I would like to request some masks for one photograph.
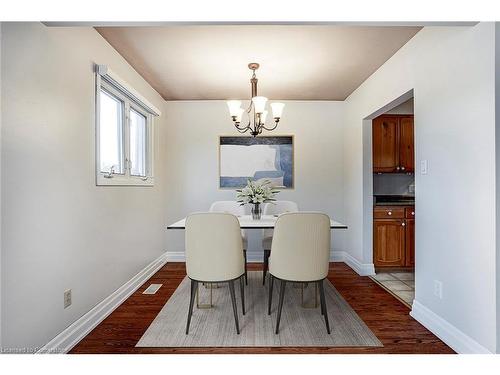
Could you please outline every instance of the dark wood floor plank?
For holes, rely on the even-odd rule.
[[[331,263],[329,279],[344,298],[384,345],[384,347],[357,347],[353,348],[307,347],[287,348],[267,347],[235,348],[135,348],[136,344],[178,286],[185,276],[185,263],[168,263],[163,267],[70,351],[73,353],[178,353],[219,353],[262,354],[285,353],[295,354],[308,353],[328,354],[339,353],[404,353],[408,354],[415,353],[427,354],[438,353],[454,353],[450,348],[410,316],[408,308],[367,277],[361,277],[343,263]],[[142,291],[152,283],[164,284],[155,295],[143,295]],[[249,270],[261,270],[260,264],[249,264]]]

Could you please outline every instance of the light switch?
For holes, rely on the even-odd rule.
[[[428,164],[427,160],[421,160],[420,165],[420,171],[422,175],[427,174],[428,168]]]

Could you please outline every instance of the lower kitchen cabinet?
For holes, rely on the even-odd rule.
[[[415,219],[406,219],[405,238],[405,243],[406,253],[405,266],[410,267],[414,267],[415,263]]]
[[[405,266],[405,233],[404,220],[398,219],[376,219],[374,222],[374,265],[377,267],[389,266],[394,267],[400,267]]]
[[[401,207],[381,206],[376,206],[374,210],[374,225],[373,236],[374,242],[373,247],[374,251],[373,258],[375,267],[381,268],[387,267],[414,268],[414,230],[415,226],[414,211],[414,207],[410,206],[405,208]]]

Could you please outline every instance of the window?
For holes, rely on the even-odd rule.
[[[131,108],[130,113],[130,149],[131,171],[131,175],[136,176],[146,176],[146,171],[147,129],[146,122],[147,124],[147,117],[141,113]]]
[[[109,172],[123,174],[124,164],[123,142],[124,104],[120,99],[102,89],[100,91],[100,112],[99,116],[100,132],[99,136],[100,144],[100,172]]]
[[[97,185],[153,185],[154,181],[153,172],[153,117],[160,114],[155,108],[102,65],[97,65],[96,108],[96,130],[97,134],[96,153],[96,175]]]

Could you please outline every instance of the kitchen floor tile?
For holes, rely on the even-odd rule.
[[[397,280],[393,281],[389,280],[383,280],[385,281],[380,281],[384,286],[392,291],[396,292],[397,291],[410,291],[413,289],[401,281]]]
[[[397,273],[391,273],[391,275],[400,280],[414,280],[415,277],[413,272],[399,272]]]
[[[372,276],[372,277],[378,281],[389,280],[391,280],[396,281],[397,279],[389,273],[377,273],[376,275]]]
[[[415,281],[413,280],[402,280],[404,283],[414,289],[415,287]]]
[[[395,294],[404,301],[410,305],[412,304],[414,299],[415,293],[412,291],[394,291],[394,295]]]

